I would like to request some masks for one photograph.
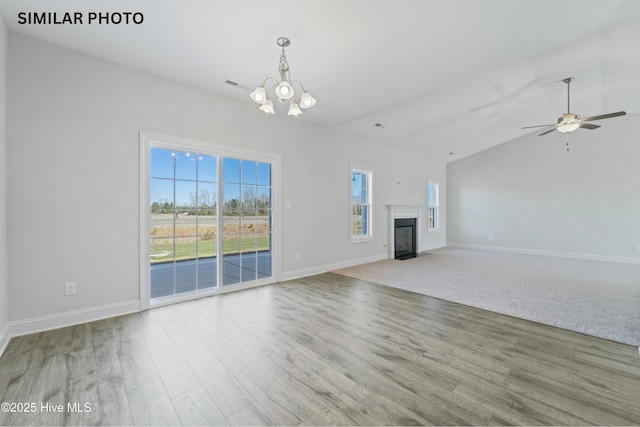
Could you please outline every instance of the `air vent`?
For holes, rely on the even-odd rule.
[[[225,83],[231,86],[236,87],[243,90],[248,90],[248,87],[245,86],[234,81],[229,80],[225,80]]]

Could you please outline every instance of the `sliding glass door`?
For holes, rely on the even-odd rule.
[[[148,154],[149,163],[148,239],[149,297],[151,301],[193,294],[197,296],[239,286],[245,286],[272,278],[273,261],[272,206],[272,162],[228,153],[212,152],[191,147],[168,145],[158,142],[150,142]]]

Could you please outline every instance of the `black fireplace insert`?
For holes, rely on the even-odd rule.
[[[417,235],[416,218],[404,218],[402,219],[396,219],[394,224],[395,228],[394,232],[395,240],[394,244],[395,250],[395,259],[404,260],[416,257],[417,256],[416,233]]]

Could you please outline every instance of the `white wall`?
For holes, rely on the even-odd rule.
[[[2,16],[0,13],[0,354],[1,354],[8,340],[8,323],[9,317],[8,282],[9,278],[8,273],[7,232],[8,227],[7,212],[7,97],[7,67],[8,33]]]
[[[632,114],[624,117],[601,121],[602,127],[594,131],[580,130],[568,135],[554,133],[541,137],[534,133],[491,149],[449,164],[447,168],[448,196],[448,243],[510,248],[633,262],[640,261],[640,253],[633,250],[640,242],[640,146],[637,135],[640,127],[640,115]],[[566,151],[568,141],[570,151]]]
[[[386,256],[386,203],[426,204],[427,179],[439,179],[444,188],[446,166],[281,115],[266,116],[251,102],[241,103],[10,32],[9,55],[9,201],[10,321],[22,332],[33,328],[29,322],[42,316],[48,321],[64,313],[78,313],[106,305],[129,307],[139,299],[138,185],[139,163],[138,132],[142,130],[281,154],[282,186],[280,201],[291,201],[293,208],[281,211],[282,248],[281,279],[322,271],[328,268]],[[375,168],[375,242],[359,244],[349,244],[349,188],[351,163]],[[445,233],[423,237],[423,246],[443,246],[447,238]],[[77,281],[77,295],[64,297],[63,284],[67,281]],[[300,253],[301,260],[294,261],[294,253]],[[320,97],[316,108],[322,108]]]

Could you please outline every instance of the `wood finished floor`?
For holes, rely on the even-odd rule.
[[[130,315],[12,339],[0,361],[0,402],[37,403],[36,413],[0,413],[0,425],[515,425],[640,425],[640,360],[638,348],[328,273],[308,278],[202,299]],[[90,405],[90,412],[42,412],[41,403]]]

